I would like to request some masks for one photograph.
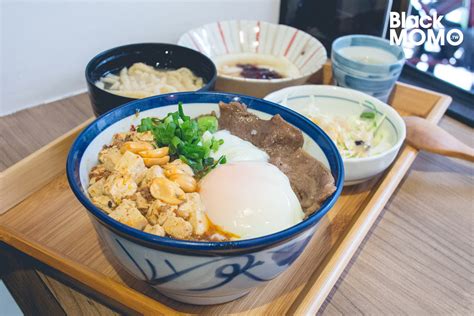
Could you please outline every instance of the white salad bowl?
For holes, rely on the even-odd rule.
[[[363,182],[373,177],[387,169],[396,157],[404,141],[406,134],[406,128],[402,117],[390,106],[375,98],[364,93],[349,89],[340,87],[325,85],[303,85],[283,89],[267,95],[265,99],[285,106],[301,114],[306,115],[317,112],[326,115],[344,117],[359,115],[363,112],[369,110],[374,110],[380,115],[386,115],[379,130],[384,132],[384,140],[390,142],[391,146],[385,150],[372,156],[357,158],[343,158],[345,174],[345,185],[351,185]]]
[[[202,93],[191,92],[157,96],[128,103],[105,114],[94,121],[77,137],[70,151],[67,162],[67,175],[70,186],[76,196],[86,209],[100,237],[102,247],[112,254],[116,261],[137,279],[147,282],[165,295],[181,302],[196,304],[215,304],[229,301],[244,295],[254,288],[276,277],[284,271],[300,256],[316,229],[318,221],[331,209],[339,196],[342,189],[344,173],[342,159],[335,146],[326,134],[307,119],[292,110],[264,100],[254,98],[221,93]],[[252,112],[263,118],[268,118],[278,113],[289,123],[297,127],[303,132],[306,150],[330,169],[335,181],[336,191],[323,203],[321,207],[301,222],[285,230],[257,238],[225,242],[205,242],[180,240],[149,234],[118,222],[96,207],[87,197],[88,174],[92,167],[98,163],[97,156],[103,145],[111,142],[113,134],[128,130],[131,124],[137,125],[141,118],[151,116],[164,117],[167,113],[176,111],[178,102],[183,102],[185,112],[192,117],[217,111],[219,101],[227,102],[239,101],[247,105]]]
[[[211,23],[188,31],[179,38],[178,45],[189,47],[206,55],[218,65],[218,60],[227,58],[238,54],[244,58],[249,58],[253,56],[270,56],[287,60],[298,69],[299,75],[277,79],[256,79],[235,77],[219,74],[216,83],[216,90],[262,97],[271,92],[285,87],[304,84],[312,75],[322,68],[327,59],[327,52],[323,45],[314,37],[298,29],[284,25],[279,25],[261,21],[232,20]]]

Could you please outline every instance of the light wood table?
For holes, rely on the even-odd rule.
[[[473,164],[453,159],[422,153],[418,157],[407,175],[327,299],[319,313],[328,315],[349,314],[474,314],[473,296],[474,292],[474,171]],[[82,122],[92,115],[87,97],[84,94],[13,114],[0,119],[0,144],[1,150],[0,171],[4,169]],[[106,303],[92,293],[81,293],[80,288],[56,275],[43,273],[41,269],[14,269],[16,265],[20,266],[24,264],[16,252],[6,249],[2,253],[9,258],[10,267],[3,265],[2,278],[26,314],[38,311],[50,314],[64,313],[71,314],[111,314],[116,313]],[[472,129],[446,116],[441,122],[441,126],[469,145],[474,147],[474,134]],[[21,282],[28,283],[28,290],[21,286]]]

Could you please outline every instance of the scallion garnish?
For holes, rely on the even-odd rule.
[[[225,156],[221,156],[216,162],[210,155],[211,151],[216,152],[221,144],[223,144],[223,140],[212,138],[204,140],[202,136],[207,132],[212,133],[216,132],[218,128],[218,122],[216,117],[211,115],[203,116],[196,119],[192,119],[184,114],[182,102],[178,103],[178,111],[170,113],[164,118],[160,119],[148,117],[142,119],[137,131],[141,132],[152,131],[156,142],[159,147],[168,146],[170,150],[170,155],[172,159],[180,159],[191,167],[198,177],[202,177],[219,164],[227,162]]]

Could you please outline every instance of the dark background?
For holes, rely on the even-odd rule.
[[[473,71],[474,57],[474,5],[473,0],[341,0],[281,0],[280,23],[296,27],[318,38],[330,53],[332,41],[340,36],[350,34],[368,34],[388,38],[388,11],[406,12],[412,15],[431,15],[436,12],[440,15],[444,15],[442,22],[446,32],[451,28],[461,29],[464,35],[463,43],[457,47],[448,45],[437,47],[426,45],[411,47],[406,43],[403,44],[407,60],[405,67],[399,80],[411,84],[447,94],[453,97],[453,102],[448,110],[447,114],[473,127],[474,123],[474,75]]]

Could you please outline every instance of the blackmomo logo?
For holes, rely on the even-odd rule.
[[[407,17],[405,12],[390,12],[390,43],[393,45],[400,45],[403,43],[410,43],[416,46],[420,46],[427,42],[441,46],[448,44],[454,46],[459,46],[463,41],[463,34],[461,30],[454,28],[447,30],[441,22],[444,16],[443,15],[439,15],[435,12],[432,16],[427,15],[423,16],[415,16],[411,15]],[[397,28],[401,28],[401,32],[397,35]]]

